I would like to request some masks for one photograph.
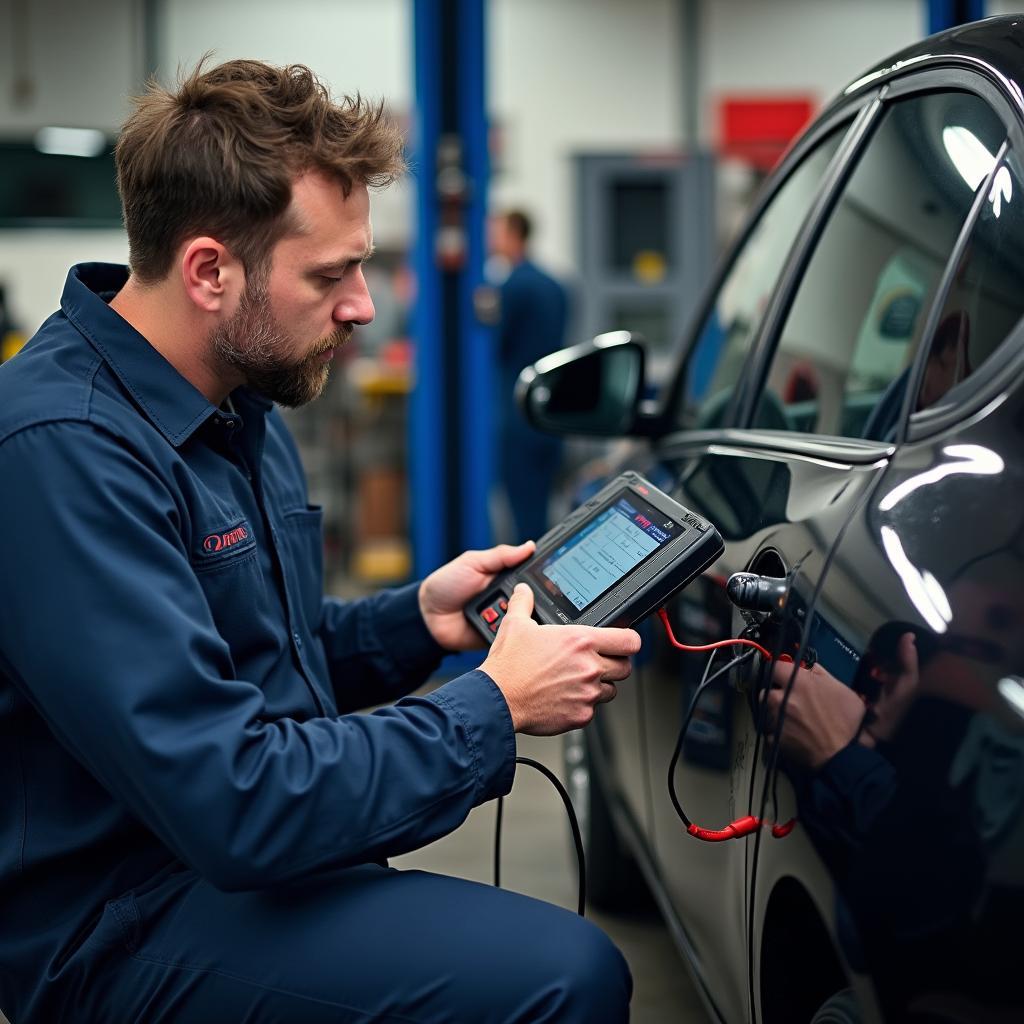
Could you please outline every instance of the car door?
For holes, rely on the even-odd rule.
[[[829,673],[818,682],[837,703],[851,687],[866,703],[865,729],[837,768],[814,772],[783,759],[778,787],[765,775],[760,795],[779,789],[781,802],[800,817],[801,828],[783,843],[761,842],[752,875],[753,947],[771,950],[779,933],[772,901],[780,883],[790,887],[798,854],[798,877],[831,926],[836,946],[867,1019],[1020,1020],[1024,1003],[1016,977],[1018,914],[1024,903],[1024,530],[1020,510],[1024,417],[1020,384],[1024,358],[1024,181],[1019,157],[1021,136],[1010,106],[981,90],[1008,127],[1012,149],[996,163],[999,131],[963,118],[947,153],[954,170],[947,185],[976,189],[972,222],[962,234],[930,314],[926,342],[908,371],[895,412],[879,404],[874,428],[900,441],[881,478],[836,540],[809,619],[808,634]],[[770,976],[783,959],[768,952],[750,965],[764,1020],[785,1019]],[[968,168],[969,151],[982,161]]]
[[[856,730],[863,706],[858,675],[863,648],[848,624],[851,609],[843,610],[844,580],[830,568],[849,533],[857,529],[888,474],[898,439],[900,418],[920,362],[952,321],[938,319],[939,303],[952,254],[969,229],[972,209],[979,210],[1008,129],[991,88],[967,75],[935,72],[891,86],[869,138],[807,258],[766,359],[758,393],[750,397],[755,410],[780,409],[800,443],[814,444],[815,485],[798,484],[795,461],[807,461],[794,447],[786,463],[794,471],[788,505],[802,514],[759,542],[754,560],[776,554],[791,576],[793,617],[782,628],[809,650],[832,685],[814,691],[825,717],[812,725],[812,734],[824,738],[828,724],[850,714]],[[746,933],[752,1017],[765,1020],[806,1020],[856,971],[841,940],[846,928],[832,891],[834,865],[822,860],[809,831],[802,826],[779,840],[763,828],[750,843]],[[798,804],[808,782],[825,784],[803,765],[793,787],[765,768],[773,762],[755,727],[760,756],[753,759],[749,812],[768,821],[805,820]],[[820,599],[827,591],[835,603],[824,616]]]
[[[619,457],[618,467],[640,469],[656,484],[680,496],[679,479],[691,463],[731,436],[729,424],[735,422],[738,388],[775,293],[806,222],[869,122],[870,97],[824,120],[801,141],[774,182],[718,276],[698,326],[688,362],[667,402],[678,430],[656,450],[633,447]],[[639,748],[649,753],[648,736],[656,743],[653,772],[648,758],[643,788],[628,785],[620,763],[614,770],[619,798],[631,801],[635,821],[644,820],[648,868],[664,876],[656,888],[676,937],[711,1001],[729,1019],[741,1019],[746,1003],[746,977],[741,942],[733,942],[729,955],[721,955],[721,915],[729,914],[736,929],[742,927],[742,898],[745,870],[743,849],[688,848],[685,872],[676,865],[678,824],[666,816],[665,772],[684,702],[700,671],[700,663],[668,649],[654,620],[646,625],[643,657],[638,660],[625,706],[618,701],[602,710],[591,736],[601,744],[601,761],[615,763],[641,730]],[[686,772],[700,775],[700,787],[687,786],[688,799],[696,800],[695,812],[710,818],[725,811],[732,798],[732,729],[727,717],[702,708],[687,747]],[[747,558],[737,550],[709,575],[689,585],[686,601],[672,606],[686,638],[718,639],[732,630],[730,607],[725,599],[722,573],[744,567]],[[716,522],[734,539],[751,528],[719,515],[719,504],[707,495]],[[755,477],[737,479],[741,487],[761,487],[766,481]],[[733,501],[742,517],[751,506],[744,495]]]
[[[988,146],[989,171],[1002,139],[1001,123],[970,90],[926,90],[893,98],[864,111],[834,159],[825,191],[813,209],[770,301],[760,333],[733,398],[741,429],[683,433],[663,439],[656,456],[662,471],[676,481],[678,499],[715,521],[726,540],[726,553],[701,584],[689,587],[669,612],[684,640],[698,643],[738,634],[746,622],[724,597],[723,583],[741,569],[788,581],[791,596],[781,622],[764,622],[760,639],[774,649],[796,652],[834,543],[879,483],[895,447],[882,420],[887,401],[921,345],[931,305],[975,194],[969,186],[949,187],[957,168],[935,166],[949,128],[970,127]],[[666,771],[678,738],[680,718],[706,662],[663,646],[644,684],[653,797],[653,843],[665,883],[715,1005],[726,1020],[747,1020],[760,1010],[753,969],[770,917],[754,926],[751,908],[769,906],[772,895],[748,890],[757,851],[774,842],[810,874],[817,869],[800,829],[777,840],[764,827],[747,838],[704,845],[681,827],[668,794]],[[757,688],[766,670],[756,658],[704,699],[672,779],[689,818],[713,830],[752,813],[771,825],[793,817],[793,798],[783,791],[775,807],[765,784],[766,749],[758,724]],[[789,976],[778,966],[773,973],[792,1002],[772,1001],[773,1020],[804,1020],[843,980],[839,963],[828,951],[829,908],[816,905],[806,887],[784,907],[782,921],[803,921]],[[840,644],[820,651],[837,673],[848,670]]]
[[[672,413],[680,428],[696,426],[705,433],[717,431],[735,415],[731,402],[771,298],[801,228],[832,169],[841,146],[862,104],[827,120],[801,143],[774,187],[763,200],[748,229],[721,270],[702,317],[690,360],[695,372],[679,375],[678,396],[668,400],[679,408]],[[651,779],[646,762],[649,713],[645,681],[652,672],[653,662],[664,653],[653,643],[656,622],[641,626],[645,644],[634,665],[637,684],[621,687],[615,703],[601,710],[590,731],[589,742],[598,748],[602,784],[619,812],[629,820],[628,834],[640,829],[653,849],[655,793],[662,781]],[[659,464],[646,444],[635,441],[596,463],[590,487],[594,489],[623,468],[646,470],[653,482],[671,490],[674,486],[671,467]],[[686,952],[693,953],[687,934],[676,922],[675,934]],[[578,741],[569,746],[570,768],[581,755]],[[575,498],[582,501],[589,493],[584,483]],[[724,595],[719,587],[712,596],[719,599]],[[654,667],[652,679],[661,671]]]

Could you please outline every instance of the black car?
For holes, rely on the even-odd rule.
[[[628,905],[639,875],[653,892],[716,1020],[767,1022],[892,1020],[974,1022],[1024,1020],[1024,990],[1016,976],[1024,905],[1024,210],[1024,17],[991,19],[933,37],[894,56],[850,85],[800,138],[768,181],[745,229],[723,262],[680,350],[677,370],[654,400],[645,392],[642,344],[623,331],[548,357],[523,373],[519,396],[533,424],[560,433],[623,438],[602,472],[636,471],[715,524],[727,543],[721,559],[668,604],[668,617],[677,638],[694,645],[742,635],[754,638],[772,653],[739,662],[705,689],[684,737],[679,731],[710,656],[674,650],[656,617],[643,626],[646,642],[632,679],[569,746],[570,780],[584,817],[593,903]],[[689,835],[678,811],[710,831],[751,816],[757,821],[748,835],[707,843]],[[736,572],[754,573],[774,597],[760,605],[727,583]],[[800,743],[786,743],[799,725],[806,747],[840,741],[824,762],[799,756]],[[710,672],[726,667],[735,652],[719,651]]]

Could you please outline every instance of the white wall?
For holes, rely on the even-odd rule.
[[[683,0],[489,0],[490,108],[504,135],[506,152],[491,187],[494,205],[524,205],[538,220],[537,255],[558,270],[571,272],[575,256],[575,213],[571,158],[574,151],[671,151],[682,147],[686,103],[684,75]],[[699,0],[699,110],[701,141],[710,146],[718,136],[714,105],[725,93],[794,92],[812,95],[820,106],[861,72],[894,51],[922,37],[925,24],[924,0]]]
[[[13,318],[20,328],[30,334],[59,306],[62,289],[69,267],[80,262],[101,262],[126,263],[128,258],[127,236],[120,230],[0,230],[0,279],[6,286],[7,298]]]
[[[1024,12],[1024,0],[1017,0],[1017,3],[1012,0],[987,0],[986,7],[986,16],[991,16],[1017,14]]]
[[[370,97],[386,99],[395,116],[407,120],[413,96],[412,0],[218,0],[166,0],[158,26],[159,50],[159,77],[166,83],[174,82],[179,68],[189,70],[208,50],[213,52],[214,63],[233,58],[255,58],[275,64],[304,63],[327,83],[335,95],[359,92]],[[412,194],[407,184],[376,195],[373,202],[373,224],[377,248],[407,246],[411,230]]]
[[[128,112],[128,97],[139,89],[143,76],[141,56],[141,0],[90,0],[81,3],[70,0],[0,0],[0,136],[32,134],[39,126],[96,127],[113,133]],[[20,97],[15,86],[21,80],[28,86],[28,95]]]
[[[578,151],[674,150],[680,146],[683,116],[679,54],[678,0],[491,0],[489,10],[490,111],[504,138],[503,169],[492,181],[491,194],[494,205],[522,205],[535,215],[537,230],[535,247],[539,257],[563,272],[570,269],[574,257],[576,212],[570,155]]]
[[[705,114],[723,93],[749,91],[807,92],[817,97],[821,106],[848,83],[893,52],[922,38],[926,32],[925,0],[770,0],[704,0],[702,54],[705,70],[703,81]]]
[[[493,205],[522,204],[537,214],[539,256],[558,270],[571,273],[575,256],[574,201],[571,157],[574,152],[669,151],[681,148],[685,107],[681,0],[488,0],[489,106],[505,142],[491,189]],[[355,90],[388,98],[397,116],[407,116],[413,100],[411,0],[165,0],[158,8],[159,74],[168,83],[210,49],[218,60],[241,56],[309,64],[338,93]],[[709,142],[717,132],[710,113],[717,98],[729,91],[801,91],[825,100],[872,63],[924,34],[924,0],[698,0],[700,9],[699,41],[702,137]],[[30,29],[27,67],[39,81],[32,106],[16,108],[11,100],[16,61],[0,60],[0,134],[56,123],[117,129],[142,78],[140,0],[0,0],[0,42],[9,37],[15,3],[28,12]],[[65,256],[58,236],[0,235],[0,276],[12,281],[17,312],[30,327],[54,308],[66,265],[82,257],[86,242],[96,243],[98,258],[124,246],[116,238],[66,232]],[[373,221],[380,245],[406,245],[413,226],[409,188],[377,196]],[[20,276],[32,280],[31,296],[47,295],[42,304],[25,292]],[[28,256],[41,261],[38,272],[24,264]],[[42,279],[60,264],[57,281]]]

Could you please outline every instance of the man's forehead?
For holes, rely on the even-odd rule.
[[[308,252],[318,260],[348,261],[354,258],[368,259],[374,250],[368,191],[365,185],[354,184],[347,198],[340,183],[316,174],[316,180],[310,181],[308,176],[300,177],[293,185],[292,200],[287,213],[290,222],[283,241],[288,241]]]
[[[369,191],[366,185],[355,181],[347,191],[341,182],[320,172],[310,171],[298,176],[293,180],[291,199],[288,211],[294,222],[296,231],[303,234],[313,233],[325,221],[342,221],[353,226],[363,221],[368,221],[370,212]]]

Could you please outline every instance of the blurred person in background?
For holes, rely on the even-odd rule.
[[[490,226],[490,250],[509,270],[500,288],[497,332],[498,398],[496,404],[499,444],[499,478],[512,514],[514,540],[539,539],[548,527],[548,504],[561,463],[562,439],[539,431],[530,426],[514,402],[514,385],[523,368],[564,346],[569,302],[565,288],[530,259],[528,243],[533,229],[529,216],[521,210],[510,210],[492,218]]]
[[[421,847],[460,826],[472,808],[511,790],[518,733],[553,735],[584,725],[627,675],[641,640],[633,630],[538,625],[531,617],[532,591],[518,587],[484,664],[423,696],[411,696],[449,652],[481,645],[461,609],[500,572],[532,554],[532,543],[465,553],[419,582],[348,603],[323,594],[321,511],[310,504],[298,452],[275,404],[298,407],[322,394],[336,349],[375,314],[362,269],[373,250],[368,187],[386,185],[403,171],[403,139],[379,106],[355,98],[336,103],[308,68],[240,60],[194,71],[172,92],[153,84],[121,131],[115,157],[132,267],[87,262],[70,269],[59,309],[0,374],[0,792],[0,1006],[16,1021],[268,1022],[361,1020],[618,1022],[627,1018],[631,981],[624,959],[600,930],[564,909],[467,880],[388,868],[386,858]]]

